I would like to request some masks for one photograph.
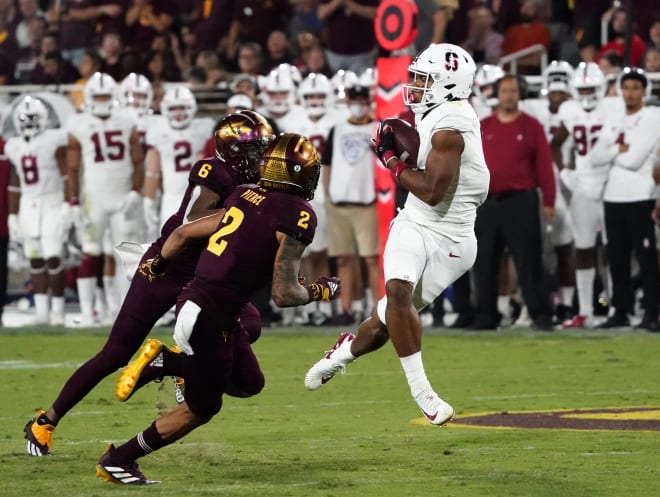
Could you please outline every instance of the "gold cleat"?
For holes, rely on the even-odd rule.
[[[136,386],[146,367],[156,360],[165,345],[161,341],[154,339],[148,339],[140,350],[138,358],[133,361],[125,368],[116,384],[115,391],[117,398],[121,401],[125,401],[129,399],[136,390]]]

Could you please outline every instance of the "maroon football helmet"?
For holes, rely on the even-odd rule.
[[[227,115],[217,123],[214,133],[216,156],[220,159],[226,161],[247,182],[256,182],[259,178],[259,169],[262,154],[274,137],[273,129],[266,119],[256,112],[246,110]]]

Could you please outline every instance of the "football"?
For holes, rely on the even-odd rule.
[[[396,151],[399,158],[410,166],[417,167],[417,159],[420,143],[420,139],[417,130],[407,122],[398,118],[389,118],[384,120],[383,124],[391,126],[394,134]]]

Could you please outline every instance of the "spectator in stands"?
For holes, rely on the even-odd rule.
[[[240,46],[238,50],[238,60],[237,58],[239,72],[244,74],[257,75],[262,74],[263,70],[263,51],[260,45],[251,41]]]
[[[28,27],[31,20],[36,17],[43,17],[46,15],[40,10],[38,0],[18,0],[21,20],[15,27],[15,38],[19,48],[26,48],[30,46],[31,40],[28,31]]]
[[[654,20],[650,26],[649,31],[649,35],[647,43],[646,43],[648,48],[655,48],[656,50],[660,50],[660,15],[654,19]]]
[[[532,46],[539,44],[549,50],[552,42],[551,35],[548,27],[540,17],[543,0],[525,0],[521,3],[520,10],[520,17],[521,21],[511,26],[505,31],[501,46],[501,55],[503,56],[511,54]],[[524,74],[538,74],[540,70],[541,53],[537,52],[518,59],[518,72]]]
[[[103,17],[118,18],[122,15],[122,8],[116,3],[110,3],[106,2],[102,5],[97,5],[103,2],[82,2],[75,0],[62,0],[62,12],[59,25],[61,49],[63,57],[77,67],[80,63],[80,60],[94,38],[96,31],[97,22]]]
[[[9,54],[5,49],[0,47],[0,86],[6,85],[12,83],[13,81],[14,65]],[[0,104],[2,103],[2,99],[0,97]]]
[[[310,73],[320,73],[330,78],[333,74],[328,65],[325,52],[320,46],[318,46],[311,49],[307,52],[303,60],[303,64],[302,72],[306,75]]]
[[[180,39],[175,33],[170,33],[170,43],[175,61],[182,75],[187,75],[190,70],[193,66],[195,53],[196,55],[195,47],[197,44],[197,37],[191,26],[182,26],[180,31],[181,37]]]
[[[256,79],[253,75],[249,74],[237,74],[232,80],[230,84],[230,90],[234,93],[246,94],[251,98],[253,102],[256,100],[257,89],[257,83]]]
[[[195,44],[192,47],[196,53],[202,50],[216,50],[221,40],[227,36],[232,18],[229,13],[232,7],[233,0],[194,0],[201,6],[200,11],[200,17],[198,21],[190,27],[191,33],[194,37]],[[186,38],[185,37],[182,26],[182,38]]]
[[[291,0],[295,5],[292,18],[289,24],[289,32],[292,38],[296,38],[301,34],[306,32],[319,33],[322,31],[323,25],[318,16],[318,10],[319,0]]]
[[[496,65],[499,59],[503,37],[501,34],[494,31],[495,17],[491,9],[486,4],[478,4],[468,11],[469,26],[467,39],[460,45],[471,53],[476,63],[483,63]]]
[[[2,326],[2,319],[3,309],[6,302],[7,292],[8,266],[8,252],[9,234],[7,222],[8,216],[8,190],[10,174],[12,167],[4,152],[5,140],[0,135],[0,326]]]
[[[604,54],[611,51],[614,51],[624,58],[626,27],[627,18],[625,9],[618,8],[607,12],[603,16],[606,20],[612,11],[609,27],[610,33],[609,41],[598,50],[595,57],[595,61],[599,63]],[[639,35],[633,33],[630,43],[630,60],[623,62],[636,67],[641,64],[643,55],[646,49],[646,45]]]
[[[445,41],[446,33],[449,21],[453,19],[455,11],[459,8],[459,0],[415,0],[419,11],[419,32],[414,44],[415,54],[426,48],[430,43],[441,43]]]
[[[34,70],[38,62],[38,58],[41,52],[41,44],[42,40],[45,35],[47,27],[47,21],[42,16],[35,16],[29,21],[28,28],[28,36],[30,40],[29,45],[18,50],[18,56],[15,69],[15,78],[17,82],[22,83],[28,82],[30,73]]]
[[[341,69],[348,69],[360,74],[365,69],[374,65],[376,43],[373,22],[376,16],[379,0],[321,0],[318,10],[318,17],[323,21],[326,32],[326,58],[332,74]]]
[[[80,78],[74,83],[77,85],[84,86],[87,81],[95,72],[99,72],[102,70],[103,60],[99,54],[94,49],[88,49],[81,59],[81,62],[78,68],[78,72],[80,73]],[[82,106],[84,103],[84,97],[82,89],[71,91],[70,98],[72,103],[77,110],[82,110]]]
[[[607,81],[607,85],[606,96],[617,96],[616,83],[617,77],[623,69],[624,64],[623,61],[623,57],[617,52],[613,50],[603,53],[598,64],[601,70],[605,76]]]
[[[13,37],[16,27],[21,20],[21,16],[14,0],[0,0],[0,34],[2,39],[6,39],[6,37]]]
[[[78,71],[70,62],[66,60],[57,52],[51,52],[40,55],[39,59],[39,63],[32,72],[30,76],[30,84],[67,84],[74,83],[79,77]]]
[[[520,111],[518,105],[521,98],[520,81],[514,76],[508,75],[498,81],[497,90],[498,105],[492,115],[481,121],[485,159],[491,174],[488,198],[478,210],[475,226],[478,248],[474,270],[477,298],[477,318],[472,327],[476,329],[496,329],[499,323],[497,307],[497,273],[504,246],[508,247],[514,261],[523,296],[536,329],[552,331],[552,313],[548,291],[546,287],[542,259],[542,238],[540,204],[537,188],[543,192],[543,216],[548,223],[552,220],[556,190],[551,151],[542,126],[536,119]]]
[[[207,77],[205,83],[206,87],[210,89],[215,87],[219,82],[225,80],[226,76],[224,69],[221,65],[217,55],[213,52],[209,50],[204,50],[197,55],[195,63],[195,66],[202,68],[205,72]]]
[[[111,76],[119,82],[122,78],[121,59],[122,49],[123,49],[120,35],[116,32],[110,31],[103,34],[101,41],[99,52],[100,55],[103,59],[103,71]]]
[[[643,66],[646,71],[651,73],[654,72],[660,72],[660,49],[653,47],[647,50],[644,57],[644,62]]]
[[[119,61],[119,80],[134,72],[140,74],[144,74],[144,64],[140,55],[137,51],[130,49],[121,53]]]
[[[265,67],[266,73],[283,63],[292,63],[294,58],[290,42],[285,32],[280,30],[275,30],[269,34],[267,41],[267,49]]]
[[[270,33],[275,30],[286,30],[292,11],[292,6],[288,0],[270,0],[266,2],[262,0],[235,0],[232,15],[232,22],[227,36],[223,43],[222,48],[228,59],[235,59],[238,43],[255,42],[261,46],[262,50],[266,48],[267,40]]]
[[[149,49],[152,41],[155,36],[160,33],[168,33],[179,13],[179,6],[176,0],[131,0],[125,16],[126,26],[130,28],[129,45],[134,49],[141,53]]]

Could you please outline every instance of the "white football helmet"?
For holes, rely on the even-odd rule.
[[[486,105],[492,108],[498,106],[498,99],[495,90],[496,84],[505,74],[504,70],[499,66],[495,65],[485,64],[476,71],[473,87],[474,94]]]
[[[435,106],[447,101],[465,99],[469,98],[471,93],[476,71],[476,66],[470,54],[462,48],[452,44],[442,43],[440,44],[432,44],[416,56],[408,68],[409,72],[409,83],[403,84],[403,96],[405,104],[415,113],[422,113]]]
[[[85,107],[95,116],[104,118],[110,116],[113,108],[117,85],[114,79],[106,73],[96,72],[88,79],[84,87],[83,93],[85,102]]]
[[[563,92],[567,94],[571,94],[571,83],[574,72],[573,68],[570,63],[563,61],[558,61],[554,60],[545,69],[542,74],[542,87],[541,91],[544,96],[551,92]]]
[[[13,110],[13,121],[16,132],[26,140],[29,140],[46,129],[48,118],[48,111],[44,103],[39,99],[28,95],[22,98]]]
[[[346,99],[346,90],[349,88],[359,84],[359,78],[354,71],[340,69],[334,74],[330,80],[333,88],[336,101],[340,103],[345,103]]]
[[[166,118],[173,129],[182,129],[186,127],[190,124],[196,113],[197,109],[197,104],[196,99],[191,90],[183,86],[175,86],[169,88],[165,93],[160,104],[160,110],[162,115]]]
[[[301,83],[298,89],[298,93],[303,107],[307,114],[311,117],[319,117],[326,113],[332,105],[333,95],[333,90],[330,81],[325,75],[318,73],[310,73]]]
[[[605,95],[607,87],[607,82],[605,77],[598,65],[593,62],[581,62],[575,70],[571,82],[571,89],[573,97],[579,102],[583,109],[589,111],[594,109]],[[594,90],[586,94],[585,90]]]
[[[297,68],[288,64],[281,64],[260,80],[260,87],[265,93],[265,107],[270,113],[277,114],[283,114],[288,112],[295,101],[296,83],[296,79],[300,82],[300,73]]]
[[[134,108],[140,117],[149,111],[153,98],[153,91],[151,83],[146,76],[132,72],[119,83],[119,101],[121,106],[125,108]]]

